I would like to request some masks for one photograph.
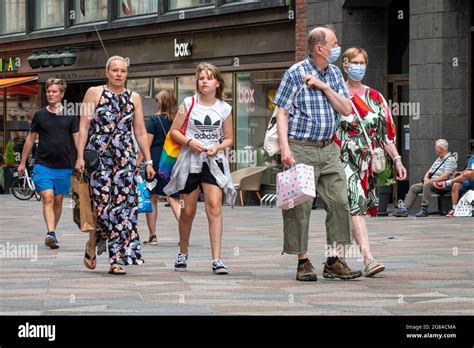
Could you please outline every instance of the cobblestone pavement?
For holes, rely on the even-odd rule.
[[[7,315],[215,315],[474,315],[474,250],[474,219],[436,217],[399,219],[391,217],[368,219],[369,233],[374,256],[386,264],[386,271],[373,278],[361,278],[351,281],[327,280],[321,277],[324,259],[325,230],[324,225],[325,213],[321,210],[312,211],[310,241],[310,257],[318,272],[319,282],[299,282],[295,280],[296,264],[295,255],[282,255],[282,223],[281,212],[275,208],[245,207],[224,207],[223,259],[229,268],[230,275],[214,275],[211,271],[211,259],[207,225],[204,206],[200,203],[192,231],[188,272],[174,272],[173,265],[177,250],[178,235],[177,226],[170,209],[159,203],[158,237],[159,246],[143,246],[145,265],[128,267],[126,276],[120,277],[108,275],[108,262],[104,253],[98,259],[98,265],[95,271],[87,270],[82,263],[87,235],[79,231],[72,221],[72,212],[66,199],[61,220],[57,232],[61,246],[53,251],[43,244],[45,231],[41,203],[36,201],[19,201],[10,195],[0,195],[0,314]],[[28,246],[33,253],[29,258],[18,258],[13,253],[20,246]],[[145,217],[141,215],[138,230],[145,241],[148,236]],[[354,255],[347,260],[354,269],[362,269],[362,262]]]

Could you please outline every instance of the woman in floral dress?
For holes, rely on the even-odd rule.
[[[96,216],[96,231],[90,233],[85,252],[84,265],[91,270],[96,267],[95,248],[99,255],[106,250],[106,242],[109,250],[110,274],[119,275],[127,274],[121,266],[133,264],[140,265],[144,262],[141,255],[139,235],[137,229],[137,178],[139,174],[137,163],[137,156],[132,135],[132,128],[139,147],[146,160],[146,170],[148,178],[154,177],[155,173],[153,169],[143,116],[141,101],[138,94],[124,89],[128,71],[126,59],[115,55],[108,60],[106,67],[107,85],[88,88],[82,105],[76,169],[81,172],[84,170],[83,148],[98,150],[101,164],[98,170],[88,173],[92,200]]]
[[[352,234],[362,252],[365,268],[363,274],[368,277],[372,276],[384,270],[385,266],[381,263],[375,261],[371,252],[368,239],[368,232],[365,219],[367,213],[373,216],[377,215],[378,198],[376,192],[376,177],[371,168],[371,153],[362,129],[364,127],[374,147],[379,147],[384,149],[394,162],[398,174],[396,180],[404,180],[407,174],[395,145],[395,128],[389,106],[380,92],[362,84],[368,62],[368,54],[363,48],[348,48],[343,55],[343,67],[348,76],[346,83],[353,103],[353,107],[357,108],[360,119],[355,110],[347,117],[341,116],[340,127],[335,136],[335,140],[341,148],[341,159],[346,173],[351,216]]]

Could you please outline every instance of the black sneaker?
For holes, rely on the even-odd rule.
[[[56,249],[60,247],[59,243],[55,234],[55,232],[48,232],[45,239],[45,245],[49,246],[52,249]]]
[[[188,254],[180,253],[178,253],[175,263],[175,271],[178,271],[183,272],[187,271],[187,264]]]
[[[228,274],[228,269],[223,263],[221,260],[217,259],[218,260],[214,260],[212,264],[212,269],[213,273],[218,274]]]

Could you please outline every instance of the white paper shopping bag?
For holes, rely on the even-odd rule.
[[[277,207],[283,209],[290,209],[300,204],[309,200],[313,200],[316,195],[314,177],[314,167],[303,164],[297,164],[288,170],[277,174],[277,184],[276,188],[277,198]]]

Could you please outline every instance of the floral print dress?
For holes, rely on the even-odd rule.
[[[364,85],[364,92],[360,94],[351,93],[351,99],[360,116],[360,120],[353,109],[350,116],[341,116],[339,128],[334,137],[341,150],[341,160],[346,174],[348,190],[348,195],[351,215],[363,215],[367,213],[372,216],[377,216],[378,198],[376,192],[376,174],[371,171],[371,154],[361,126],[363,126],[372,142],[372,146],[383,148],[387,145],[395,142],[396,132],[389,106],[380,92]]]
[[[110,263],[119,265],[142,264],[141,249],[137,226],[137,181],[139,173],[136,160],[137,156],[132,135],[132,129],[135,110],[130,91],[126,91],[121,94],[115,94],[104,88],[89,129],[89,140],[86,147],[100,152],[101,168],[88,174],[93,205],[98,214],[96,232],[98,255],[105,251],[106,242],[108,245]],[[111,135],[111,142],[108,144]]]

